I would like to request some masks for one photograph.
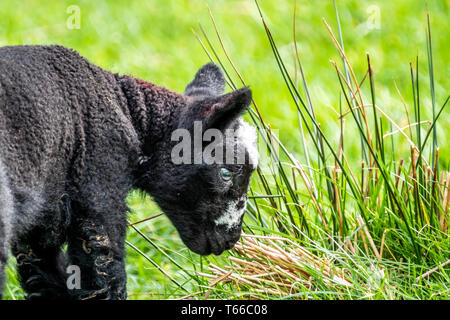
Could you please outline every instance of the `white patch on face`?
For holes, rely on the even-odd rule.
[[[239,125],[236,131],[236,136],[240,144],[244,145],[244,146],[247,151],[249,155],[249,161],[255,170],[257,168],[259,155],[257,147],[257,138],[256,129],[250,125],[242,119],[239,119]]]
[[[237,210],[237,203],[240,201],[233,201],[228,204],[228,205],[225,211],[219,218],[214,221],[217,226],[221,225],[225,226],[227,230],[230,230],[235,227],[239,225],[241,219],[245,212],[246,206],[245,204],[241,209]]]

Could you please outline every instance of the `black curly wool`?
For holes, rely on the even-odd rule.
[[[28,298],[63,299],[125,299],[127,295],[124,259],[125,254],[124,245],[127,223],[125,199],[131,188],[140,188],[150,193],[175,225],[186,245],[199,254],[219,253],[232,247],[239,237],[242,221],[228,228],[214,222],[222,213],[230,211],[230,203],[243,212],[249,180],[254,168],[248,165],[235,165],[228,168],[236,174],[231,185],[217,179],[218,165],[174,165],[170,158],[174,142],[170,139],[172,131],[178,128],[192,129],[193,121],[201,120],[211,127],[221,128],[238,126],[237,118],[249,104],[252,96],[248,87],[223,96],[224,78],[218,68],[211,64],[206,65],[189,85],[184,94],[175,93],[145,81],[108,72],[90,63],[73,50],[58,46],[13,46],[0,48],[0,287],[4,284],[3,273],[9,247],[16,259],[20,282]],[[79,266],[81,278],[81,288],[67,288],[67,266]],[[61,249],[67,243],[67,251]]]

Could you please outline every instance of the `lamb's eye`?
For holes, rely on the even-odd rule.
[[[221,168],[220,171],[220,175],[223,180],[228,182],[229,181],[232,179],[232,172],[225,168]]]

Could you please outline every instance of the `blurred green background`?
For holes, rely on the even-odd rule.
[[[299,139],[297,113],[275,62],[255,5],[252,0],[132,1],[54,1],[48,2],[24,0],[2,2],[0,6],[0,45],[43,44],[60,44],[74,49],[94,63],[108,70],[141,78],[181,93],[199,67],[209,61],[190,28],[200,34],[199,22],[219,49],[207,7],[211,9],[228,51],[246,81],[251,87],[265,121],[278,130],[283,143],[301,159],[302,149]],[[429,93],[426,40],[426,2],[417,0],[385,0],[365,1],[336,1],[339,11],[346,52],[359,79],[363,76],[367,68],[365,52],[369,52],[374,70],[378,103],[400,125],[407,124],[402,104],[393,84],[395,79],[412,115],[412,96],[409,63],[419,57],[423,119],[431,119],[431,99]],[[317,117],[326,132],[338,131],[337,112],[339,108],[339,85],[334,69],[328,60],[333,59],[341,66],[341,60],[322,21],[326,19],[337,35],[337,25],[332,1],[313,1],[297,0],[296,39]],[[427,1],[431,17],[432,40],[436,87],[436,104],[439,109],[448,95],[450,67],[449,60],[449,0]],[[283,57],[290,70],[294,73],[293,20],[294,1],[275,1],[261,0],[260,4]],[[130,298],[164,297],[166,291],[170,291],[170,281],[143,258],[130,250],[128,265]],[[160,245],[174,251],[186,251],[173,228],[164,216],[145,226],[145,232]],[[446,110],[439,121],[438,134],[441,139],[440,151],[443,168],[449,168],[450,148],[448,143],[450,120]],[[169,271],[176,272],[171,263],[133,233],[128,239]],[[130,220],[136,220],[159,212],[153,204],[131,197],[130,204],[133,213]],[[21,298],[13,270],[8,270],[9,282],[5,293],[7,298]],[[359,157],[358,138],[355,134],[353,152],[355,159]],[[137,294],[140,292],[152,292],[157,295]],[[79,11],[79,21],[74,17]],[[191,259],[201,259],[193,254]]]

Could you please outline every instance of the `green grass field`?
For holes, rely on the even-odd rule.
[[[274,39],[276,48],[271,45],[255,1],[141,1],[61,1],[49,3],[38,1],[7,2],[0,5],[0,45],[37,44],[60,44],[75,49],[94,63],[108,70],[141,78],[181,93],[199,67],[210,60],[195,35],[197,34],[216,62],[220,60],[230,75],[229,84],[243,86],[224,53],[209,14],[210,9],[226,50],[245,81],[252,89],[256,104],[247,118],[258,126],[263,137],[271,137],[255,111],[259,111],[265,124],[277,131],[282,146],[273,141],[265,143],[269,149],[278,144],[281,164],[275,161],[267,166],[272,175],[255,174],[250,195],[275,195],[275,198],[258,198],[249,201],[244,233],[283,238],[244,238],[234,250],[219,257],[201,257],[190,252],[182,243],[176,231],[164,215],[129,227],[127,251],[128,292],[130,299],[205,298],[229,299],[233,298],[384,299],[450,299],[450,266],[444,266],[450,256],[450,241],[448,235],[448,174],[450,163],[450,115],[448,106],[443,107],[438,120],[433,120],[449,96],[450,78],[448,18],[450,14],[450,1],[429,1],[431,36],[431,50],[427,50],[427,9],[424,1],[336,1],[340,22],[338,27],[333,1],[297,1],[295,36],[298,52],[296,57],[293,33],[294,1],[259,1],[267,27]],[[347,58],[356,76],[351,85],[361,84],[361,98],[354,101],[366,109],[368,124],[359,129],[356,124],[360,110],[350,111],[343,61],[322,18],[330,25],[338,42],[340,28]],[[135,222],[161,213],[147,196],[132,192],[128,200],[130,211],[129,222]],[[23,294],[17,284],[13,258],[7,271],[6,299],[23,299]],[[315,118],[309,118],[301,100],[309,106],[297,58],[301,61]],[[414,156],[423,151],[424,162],[411,161],[410,141],[417,147]],[[79,28],[73,28],[71,5],[79,9]],[[368,139],[373,140],[363,143],[366,154],[364,168],[361,164],[361,140]],[[439,148],[437,165],[433,167],[435,155],[434,131]],[[370,54],[373,77],[366,74],[368,67],[366,53]],[[339,79],[331,59],[344,76]],[[301,130],[298,123],[301,115],[306,117]],[[218,58],[212,53],[208,40],[217,52]],[[433,72],[430,71],[430,57],[432,53]],[[429,140],[421,146],[429,131]],[[345,124],[339,119],[345,113]],[[263,269],[274,272],[263,275]],[[308,124],[313,134],[306,133]]]

